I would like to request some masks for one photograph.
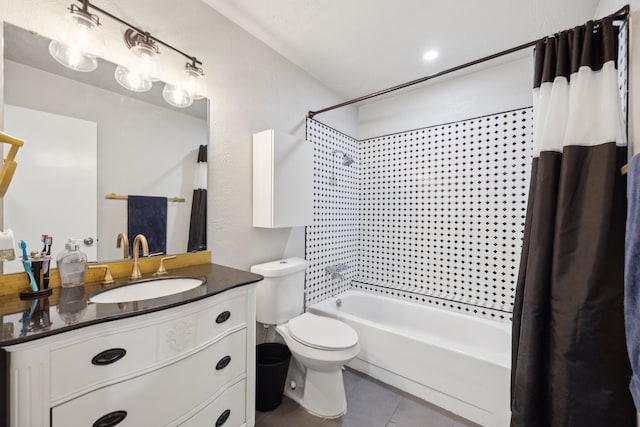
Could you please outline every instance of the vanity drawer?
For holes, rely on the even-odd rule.
[[[225,301],[199,313],[197,317],[197,338],[196,336],[197,345],[200,345],[209,340],[212,339],[230,329],[246,323],[247,315],[247,297],[242,295]]]
[[[52,427],[83,427],[90,426],[103,417],[114,419],[123,418],[117,425],[121,427],[159,426],[164,425],[190,411],[218,392],[222,386],[246,372],[246,329],[242,329],[186,358],[141,376],[96,390],[58,406],[52,409]]]
[[[50,389],[51,399],[55,400],[68,394],[76,392],[81,389],[91,387],[108,380],[112,380],[124,375],[143,369],[156,361],[156,346],[154,338],[147,328],[138,329],[100,335],[89,340],[62,347],[51,351]]]
[[[207,345],[212,339],[219,339],[231,329],[246,326],[246,295],[240,295],[177,318],[143,328],[115,331],[97,335],[87,340],[52,349],[50,378],[51,382],[50,397],[53,402],[68,399],[124,377],[130,376],[150,370],[153,366],[171,358],[180,357],[198,346]]]
[[[183,423],[179,424],[180,427],[209,427],[213,426],[224,427],[240,427],[245,421],[246,380],[242,380],[231,387],[221,396],[209,404],[196,414]]]

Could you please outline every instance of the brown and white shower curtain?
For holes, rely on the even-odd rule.
[[[626,211],[625,178],[619,171],[626,160],[616,69],[617,51],[617,31],[609,18],[596,23],[592,22],[538,42],[535,51],[534,112],[534,155],[522,255],[513,314],[511,425],[538,427],[635,426],[635,412],[629,391],[630,369],[626,352],[623,309],[624,236]]]

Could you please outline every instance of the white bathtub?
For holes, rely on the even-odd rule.
[[[358,356],[348,366],[484,426],[501,427],[509,425],[511,325],[506,324],[355,290],[349,290],[338,297],[342,302],[341,307],[336,306],[336,298],[331,298],[308,307],[309,312],[343,320],[357,331],[362,349]]]

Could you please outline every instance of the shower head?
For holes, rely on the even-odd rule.
[[[340,150],[335,149],[332,153],[332,173],[329,179],[329,183],[332,185],[336,185],[335,168],[335,155],[339,152],[342,156],[342,165],[347,166],[348,166],[354,163],[355,161],[353,158],[344,152]]]
[[[346,166],[348,166],[354,163],[355,161],[353,158],[344,152],[336,149],[337,150],[333,150],[332,154],[334,157],[336,153],[338,153],[342,154],[342,164]]]

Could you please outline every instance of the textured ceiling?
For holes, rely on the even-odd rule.
[[[597,0],[369,0],[201,0],[255,36],[339,94],[348,98],[356,97],[437,72],[583,23],[592,18],[598,4]],[[437,49],[440,53],[437,59],[428,63],[422,60],[422,54],[429,49]],[[519,56],[530,54],[522,51]]]

